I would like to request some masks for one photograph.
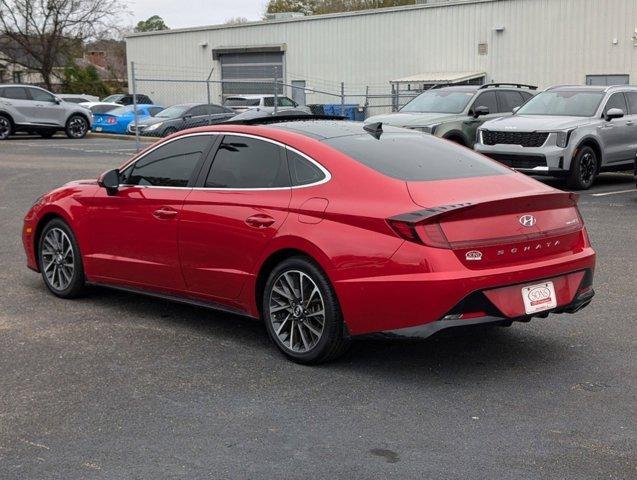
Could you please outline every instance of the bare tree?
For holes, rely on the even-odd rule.
[[[11,62],[39,72],[46,87],[51,88],[54,67],[66,66],[85,41],[112,34],[125,9],[121,0],[0,0],[0,51]]]

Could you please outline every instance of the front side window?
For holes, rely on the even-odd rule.
[[[204,186],[212,188],[277,188],[290,186],[290,180],[283,150],[279,145],[249,137],[226,135],[219,147]]]
[[[475,112],[476,107],[487,107],[490,113],[495,113],[499,112],[496,96],[496,92],[491,91],[480,94],[475,101],[472,108]]]
[[[517,113],[520,115],[539,115],[562,116],[570,116],[593,117],[595,114],[604,95],[604,92],[579,90],[550,90],[541,93],[535,96],[520,108]]]
[[[193,107],[190,111],[186,112],[186,114],[194,117],[203,116],[207,115],[207,110],[206,106],[195,106],[197,107]]]
[[[604,114],[607,114],[610,109],[615,108],[621,109],[625,114],[628,113],[628,110],[625,98],[623,93],[613,93],[610,97],[606,104],[604,110]]]
[[[464,111],[469,102],[474,97],[474,92],[469,91],[443,90],[432,89],[425,92],[415,98],[401,109],[400,112],[445,113],[460,113]]]
[[[40,89],[36,88],[29,88],[29,92],[33,100],[38,101],[51,102],[55,102],[55,97],[50,93]],[[72,99],[68,99],[65,101],[72,101]]]
[[[287,156],[289,167],[292,184],[294,186],[300,186],[307,185],[319,182],[325,178],[325,175],[321,169],[304,157],[293,151],[287,149]]]
[[[187,187],[195,171],[202,160],[204,154],[211,141],[212,137],[208,135],[197,135],[176,140],[159,147],[137,161],[122,173],[121,183],[128,185],[175,187]]]
[[[497,94],[501,112],[512,112],[514,108],[521,106],[525,101],[520,92],[512,91],[498,91]]]
[[[26,90],[24,87],[5,87],[3,97],[5,98],[19,100],[28,100],[30,99]]]
[[[425,135],[414,133],[383,133],[378,140],[373,135],[357,135],[332,138],[322,141],[346,155],[386,176],[405,181],[426,181],[489,176],[510,173],[509,169],[466,148]]]

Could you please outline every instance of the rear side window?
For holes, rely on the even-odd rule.
[[[626,101],[623,93],[614,93],[608,100],[604,109],[604,114],[606,114],[609,110],[613,108],[617,108],[621,109],[624,113],[628,113]]]
[[[28,100],[30,99],[25,88],[23,87],[5,87],[4,89],[3,96],[4,98],[20,100]]]
[[[626,97],[628,101],[629,106],[630,114],[635,115],[637,115],[637,92],[626,92]]]
[[[324,142],[363,164],[387,176],[405,181],[421,181],[440,180],[498,175],[511,172],[506,168],[466,148],[424,134],[406,133],[384,133],[378,140],[370,135],[361,135],[331,138]]]
[[[325,175],[321,169],[304,157],[293,151],[287,149],[287,155],[288,161],[292,184],[294,186],[300,186],[307,185],[319,182],[325,178]]]
[[[283,149],[275,144],[254,138],[228,135],[223,140],[218,149],[211,167],[205,186],[211,188],[277,188],[290,186],[290,179]]]
[[[161,146],[134,163],[132,167],[123,172],[121,183],[129,185],[176,187],[187,187],[189,182],[200,162],[211,140],[211,135],[198,135],[173,141]]]
[[[496,93],[498,98],[500,107],[500,111],[505,112],[512,112],[513,109],[523,104],[525,101],[520,93],[515,91],[499,91]]]

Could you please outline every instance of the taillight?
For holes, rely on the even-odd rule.
[[[116,119],[114,117],[110,117],[107,119],[107,123],[110,124],[114,124],[116,123]]]
[[[392,219],[387,219],[388,223],[396,234],[400,237],[406,240],[436,248],[441,248],[450,249],[451,246],[444,233],[439,223],[435,222],[429,223],[418,224]]]

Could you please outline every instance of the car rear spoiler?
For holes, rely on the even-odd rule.
[[[497,199],[474,203],[471,202],[437,206],[397,215],[387,220],[402,222],[412,225],[431,223],[453,214],[457,214],[465,211],[472,210],[476,217],[499,214],[509,212],[513,206],[520,210],[538,210],[553,208],[562,208],[576,206],[580,196],[572,192],[550,192],[552,193],[529,195]],[[529,205],[524,209],[520,207]]]

